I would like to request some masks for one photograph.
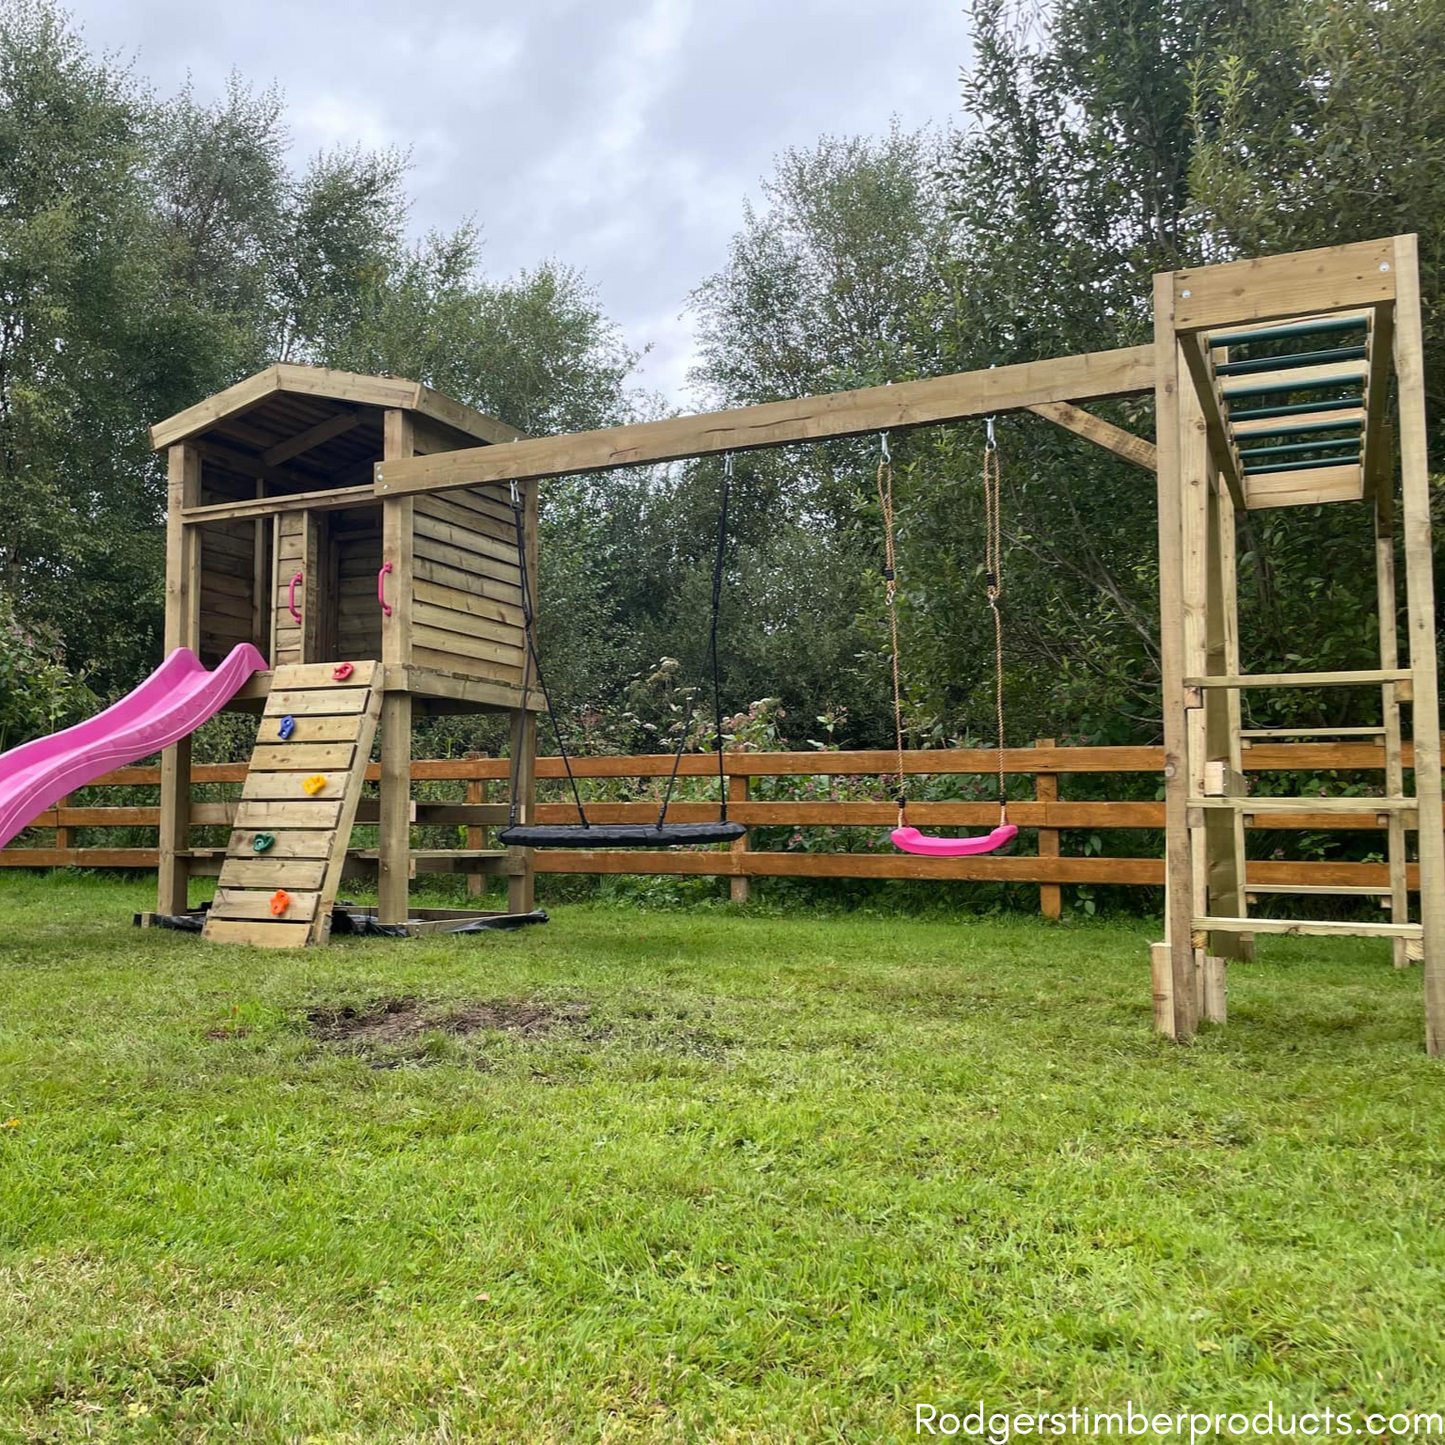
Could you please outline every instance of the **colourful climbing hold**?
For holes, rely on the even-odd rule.
[[[289,740],[295,728],[295,720],[293,716],[287,715],[282,718],[278,727],[278,735],[281,741]]]
[[[253,851],[259,854],[267,851],[274,846],[275,836],[266,832],[258,832],[253,836],[252,845]]]
[[[354,665],[349,662],[343,662],[336,665],[333,670],[332,675],[333,680],[340,682],[344,681],[351,677],[354,671]]]
[[[320,793],[326,786],[327,780],[325,776],[320,774],[314,774],[306,777],[302,784],[304,791],[309,795],[313,796]]]
[[[270,900],[270,912],[275,916],[279,917],[285,914],[291,903],[290,895],[283,889],[278,889],[272,896]]]

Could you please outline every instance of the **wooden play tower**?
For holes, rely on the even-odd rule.
[[[1433,584],[1422,333],[1416,237],[1407,235],[1319,251],[1176,272],[1155,279],[1155,340],[1169,939],[1154,948],[1156,1025],[1174,1036],[1189,1037],[1201,1018],[1224,1021],[1226,959],[1248,957],[1256,934],[1387,937],[1398,966],[1424,959],[1427,1045],[1431,1054],[1445,1053],[1445,851],[1442,820],[1437,641]],[[1248,881],[1243,829],[1250,818],[1300,808],[1304,799],[1250,796],[1247,751],[1253,740],[1339,737],[1339,731],[1241,728],[1241,691],[1335,688],[1373,689],[1380,699],[1378,725],[1349,731],[1379,744],[1383,790],[1378,796],[1330,797],[1329,809],[1358,812],[1386,827],[1390,884],[1388,922],[1277,920],[1247,917],[1246,897],[1266,890]],[[1251,673],[1239,653],[1235,519],[1240,510],[1335,504],[1361,505],[1374,540],[1378,621],[1378,667],[1311,673]],[[1410,893],[1419,888],[1420,914],[1411,919]],[[1406,851],[1411,836],[1418,840],[1414,864]],[[1401,646],[1401,582],[1406,642]]]
[[[514,441],[515,430],[416,383],[280,363],[153,427],[152,444],[169,455],[166,649],[189,646],[213,666],[237,643],[252,642],[272,664],[236,697],[234,707],[264,711],[229,843],[224,851],[192,847],[191,827],[209,814],[191,799],[189,741],[163,754],[159,913],[186,913],[190,877],[218,873],[217,897],[205,924],[208,937],[280,946],[326,941],[341,876],[377,876],[380,923],[421,927],[436,920],[409,909],[409,881],[417,872],[455,869],[508,876],[510,913],[532,909],[532,866],[526,851],[498,849],[425,852],[411,848],[410,768],[413,718],[439,713],[506,711],[519,770],[524,817],[534,794],[535,698],[522,695],[525,648],[513,492],[507,484],[461,488],[443,497],[379,497],[372,480],[376,463]],[[526,547],[536,557],[536,491],[519,488]],[[362,796],[377,725],[381,730],[379,798]],[[377,849],[352,850],[352,825],[379,824]],[[292,900],[282,916],[269,908],[277,888]]]

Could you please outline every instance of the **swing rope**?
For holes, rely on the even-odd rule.
[[[727,822],[727,787],[723,746],[723,720],[718,649],[718,633],[727,536],[730,495],[733,476],[733,453],[727,452],[724,458],[723,476],[712,580],[709,645],[719,783],[719,820]],[[663,827],[691,727],[690,722],[685,721],[673,757],[672,769],[667,782],[658,817],[658,827]]]
[[[1008,823],[1005,772],[1004,663],[1002,614],[999,605],[1002,591],[1001,470],[993,417],[987,420],[983,465],[983,487],[985,503],[985,569],[986,595],[993,622],[995,646],[995,700],[997,735],[998,794],[1001,825]]]
[[[985,508],[985,592],[993,623],[995,664],[995,708],[997,732],[997,777],[1001,827],[1007,824],[1005,751],[1004,670],[1003,624],[1000,603],[1002,588],[1001,470],[993,417],[988,418],[982,471]],[[880,458],[877,471],[877,491],[884,525],[886,605],[890,627],[893,699],[898,776],[898,827],[906,827],[905,737],[904,733],[897,598],[897,571],[892,461],[887,432],[880,434]]]
[[[582,827],[589,826],[565,741],[542,670],[536,641],[523,502],[516,481],[510,483],[510,495],[517,545],[519,579],[526,645],[521,692],[521,712],[525,716],[529,694],[531,673],[535,673]],[[509,828],[517,826],[519,812],[522,753],[519,734],[514,734],[510,772]]]
[[[898,792],[896,796],[899,828],[906,826],[906,804],[907,800],[904,765],[904,736],[897,601],[897,578],[894,521],[893,472],[888,434],[880,432],[880,458],[877,470],[877,490],[885,530],[885,564],[883,573],[886,592],[886,606],[890,629],[894,717],[897,760]]]

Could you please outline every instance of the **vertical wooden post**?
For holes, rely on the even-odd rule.
[[[274,592],[271,567],[269,563],[267,545],[274,529],[272,519],[258,516],[252,523],[253,548],[252,569],[252,613],[251,636],[252,643],[268,660],[272,661],[271,626],[271,604]],[[266,481],[257,478],[254,485],[255,496],[258,500],[266,497]]]
[[[1375,549],[1380,668],[1393,670],[1399,666],[1398,598],[1395,551],[1395,506],[1393,467],[1383,468],[1374,488]],[[1391,796],[1401,796],[1404,790],[1402,713],[1395,683],[1386,683],[1381,687],[1385,758],[1385,792]],[[1392,810],[1387,818],[1387,853],[1390,887],[1390,913],[1392,922],[1401,923],[1409,921],[1409,901],[1407,878],[1406,832],[1402,815]],[[1394,967],[1406,968],[1410,961],[1405,939],[1391,939]]]
[[[1222,596],[1222,665],[1224,673],[1236,675],[1242,671],[1239,631],[1237,518],[1233,498],[1226,485],[1219,485],[1219,562]],[[1233,812],[1228,847],[1232,862],[1230,876],[1240,917],[1247,912],[1246,830],[1243,812]],[[1227,735],[1227,765],[1234,778],[1243,777],[1242,698],[1238,690],[1230,689],[1225,693],[1226,701],[1224,723]],[[1252,934],[1233,935],[1235,949],[1227,956],[1242,960],[1254,960],[1255,940]]]
[[[1212,466],[1209,472],[1205,544],[1204,673],[1228,674],[1231,651],[1238,657],[1234,506],[1226,485]],[[1237,811],[1212,810],[1205,816],[1202,841],[1205,854],[1204,886],[1200,893],[1210,914],[1244,916],[1247,911],[1243,849],[1243,814]],[[1204,699],[1202,758],[1218,766],[1226,796],[1239,791],[1242,762],[1240,731],[1241,701],[1237,690],[1209,689]],[[1210,938],[1210,956],[1219,960],[1244,957],[1248,940],[1245,935],[1219,933]]]
[[[1040,887],[1040,906],[1042,915],[1055,921],[1062,916],[1062,887],[1056,883],[1042,883]],[[1035,773],[1035,798],[1039,803],[1047,804],[1058,801],[1058,775],[1054,773]],[[1060,832],[1057,828],[1040,827],[1037,836],[1038,857],[1043,858],[1058,858],[1060,854]],[[1035,740],[1034,748],[1052,748],[1057,745],[1054,737]]]
[[[413,711],[408,672],[411,661],[411,645],[414,541],[414,503],[411,497],[386,497],[383,502],[383,560],[392,562],[391,615],[383,618],[383,659],[385,682],[382,716],[379,853],[379,918],[382,923],[404,923],[409,913],[412,721]],[[414,451],[414,429],[410,412],[390,408],[384,418],[384,461],[411,457]]]
[[[1162,942],[1150,945],[1153,1012],[1153,1023],[1155,1031],[1172,1039],[1176,1037],[1173,992],[1174,986],[1170,943]]]
[[[515,780],[518,822],[525,823],[534,822],[536,798],[536,757],[537,723],[536,714],[530,710],[517,709],[513,711],[510,743],[512,763],[512,775]],[[508,912],[515,914],[529,913],[535,908],[535,872],[530,849],[514,850],[522,855],[519,871],[511,873],[508,880]]]
[[[196,446],[181,442],[168,448],[168,493],[166,574],[165,650],[167,657],[179,647],[199,648],[201,540],[199,530],[182,522],[182,509],[199,505],[201,498],[201,457]],[[157,911],[168,916],[188,911],[192,744],[189,736],[162,751],[158,889]]]
[[[747,774],[736,774],[728,776],[728,804],[747,803],[750,795],[750,780]],[[730,901],[735,904],[747,904],[750,899],[750,878],[744,874],[737,874],[730,879]],[[749,851],[749,835],[745,834],[730,844],[730,851],[736,858]]]
[[[489,788],[487,778],[471,777],[466,782],[465,800],[470,805],[481,805],[488,801]],[[465,833],[465,847],[469,850],[480,850],[487,846],[486,841],[491,829],[479,824],[468,824]],[[474,897],[482,894],[485,888],[485,878],[481,872],[471,872],[467,875],[467,890],[469,895]],[[465,756],[467,761],[481,761],[485,754],[469,751]]]
[[[1227,1021],[1226,959],[1203,948],[1197,948],[1196,953],[1196,976],[1198,987],[1197,1006],[1201,1020],[1222,1024]]]
[[[1395,238],[1396,306],[1394,348],[1398,395],[1403,527],[1410,662],[1413,694],[1414,772],[1418,814],[1418,861],[1421,895],[1422,951],[1424,968],[1427,1053],[1435,1057],[1445,1053],[1445,836],[1442,808],[1437,642],[1433,588],[1423,346],[1416,236]]]
[[[72,830],[57,819],[57,826],[55,832],[55,845],[57,850],[68,851],[75,845]],[[68,796],[58,800],[56,804],[57,816],[71,804]]]
[[[1168,273],[1155,276],[1154,300],[1155,312],[1157,491],[1161,604],[1160,658],[1161,662],[1166,832],[1166,930],[1171,978],[1172,1036],[1187,1041],[1196,1031],[1193,948],[1191,938],[1194,898],[1188,822],[1188,764],[1184,680],[1184,600],[1181,587],[1183,560],[1180,386],[1182,360],[1174,326],[1174,277]]]

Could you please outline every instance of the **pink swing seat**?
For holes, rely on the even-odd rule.
[[[891,832],[892,843],[900,850],[913,854],[935,857],[956,857],[988,854],[1005,846],[1017,836],[1019,830],[1015,825],[1003,823],[986,835],[960,838],[929,837],[912,826],[899,827]]]

